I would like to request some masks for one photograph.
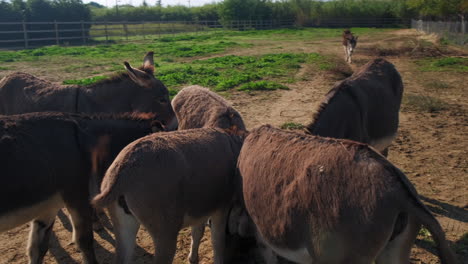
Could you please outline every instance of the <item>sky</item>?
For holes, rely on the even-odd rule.
[[[161,0],[163,6],[172,5],[183,5],[188,6],[190,1],[190,6],[199,6],[210,3],[217,2],[221,2],[221,0],[168,0]],[[118,1],[119,5],[130,4],[135,6],[139,6],[144,1],[142,0],[83,0],[84,3],[88,3],[92,1],[107,6],[115,6],[116,1]],[[156,4],[156,0],[146,0],[147,3],[152,6]]]

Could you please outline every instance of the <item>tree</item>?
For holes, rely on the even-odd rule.
[[[428,16],[446,18],[452,18],[458,16],[464,18],[468,12],[468,0],[408,0],[407,4],[409,8],[418,11],[420,15],[424,16]]]

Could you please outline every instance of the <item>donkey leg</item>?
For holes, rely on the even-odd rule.
[[[132,259],[134,250],[136,243],[136,236],[139,229],[140,225],[133,215],[127,214],[123,208],[116,203],[115,203],[109,207],[109,211],[112,223],[116,241],[116,253],[114,263],[121,264],[132,263]]]
[[[389,149],[388,147],[384,149],[381,153],[383,156],[388,157],[388,153]]]
[[[199,261],[199,257],[198,253],[199,250],[200,242],[204,234],[205,226],[206,222],[201,223],[201,224],[194,226],[191,227],[191,239],[192,237],[191,246],[191,250],[189,256],[189,262],[192,264],[197,264]]]
[[[49,242],[50,236],[53,230],[53,227],[58,210],[59,209],[51,209],[50,211],[46,212],[42,215],[31,221],[31,226],[28,244],[27,248],[29,260],[29,264],[39,264],[43,262],[43,259],[49,247]]]
[[[396,236],[390,241],[387,244],[376,259],[376,264],[410,263],[410,257],[411,249],[421,226],[413,217],[409,216],[408,222],[402,232]]]
[[[167,222],[162,224],[162,228],[158,228],[153,225],[145,225],[145,227],[150,234],[153,239],[154,244],[155,248],[154,263],[157,264],[171,264],[175,255],[176,251],[177,243],[177,237],[179,229],[178,227],[181,226],[173,222]]]
[[[96,264],[97,262],[94,251],[93,242],[94,242],[92,226],[92,218],[93,210],[88,202],[89,201],[85,198],[81,199],[69,201],[65,201],[68,212],[69,211],[73,228],[73,236],[72,241],[75,242],[78,248],[82,252],[83,262],[86,264]]]
[[[214,264],[222,264],[224,260],[224,256],[226,235],[226,228],[228,217],[228,210],[224,209],[218,211],[211,216],[212,222],[211,234],[211,238],[213,246],[214,256]]]

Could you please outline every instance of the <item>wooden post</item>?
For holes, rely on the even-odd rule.
[[[107,44],[108,40],[108,33],[107,26],[107,22],[103,22],[106,24],[104,24],[105,28],[105,37],[106,39],[105,41]]]
[[[59,38],[58,25],[56,20],[54,20],[55,37],[56,39],[56,45],[59,45]]]
[[[128,30],[126,22],[124,20],[123,25],[124,32],[126,39],[127,42],[128,40]]]
[[[81,28],[82,38],[83,44],[86,44],[85,29],[83,20],[81,20]]]
[[[144,21],[140,22],[142,23],[142,31],[143,39],[145,39],[145,32],[146,34],[145,30],[145,26],[144,28],[145,22]]]
[[[22,26],[23,25],[24,41],[24,45],[27,50],[28,46],[28,40],[27,29],[26,22],[23,20]]]

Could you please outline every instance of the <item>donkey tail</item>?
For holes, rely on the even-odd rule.
[[[94,197],[91,201],[92,206],[96,208],[102,208],[107,207],[114,202],[118,200],[118,199],[122,194],[122,186],[120,178],[121,178],[122,171],[118,169],[112,164],[106,173],[102,182],[101,187],[101,192]]]
[[[440,259],[442,264],[454,264],[458,263],[457,258],[455,254],[450,247],[449,243],[446,239],[445,234],[439,222],[430,211],[422,202],[418,197],[418,195],[413,185],[409,181],[405,175],[398,168],[394,167],[394,169],[397,174],[409,193],[410,198],[412,198],[412,203],[411,210],[419,221],[423,225],[428,229],[434,239],[436,243],[439,254]]]
[[[418,205],[419,206],[415,206],[415,210],[416,216],[421,223],[429,230],[436,243],[439,254],[440,259],[442,264],[453,264],[458,263],[457,258],[455,254],[450,247],[449,243],[446,239],[445,234],[440,224],[434,216],[430,213],[426,207],[422,207]]]

